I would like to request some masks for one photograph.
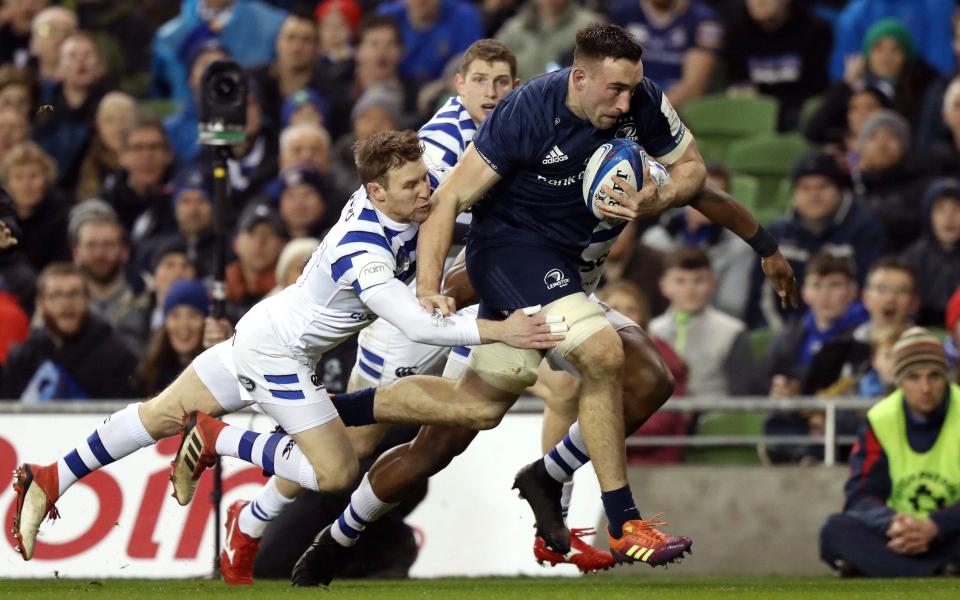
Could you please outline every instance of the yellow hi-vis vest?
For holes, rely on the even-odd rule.
[[[919,453],[910,448],[906,432],[906,418],[903,394],[902,390],[897,390],[869,410],[867,416],[871,426],[887,457],[891,484],[891,493],[886,505],[898,513],[910,514],[923,518],[936,511],[960,501],[960,386],[950,384],[947,412],[940,432],[934,444],[927,452]]]

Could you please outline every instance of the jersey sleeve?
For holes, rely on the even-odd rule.
[[[396,262],[386,238],[376,233],[365,231],[352,231],[345,234],[333,251],[331,258],[331,275],[339,286],[354,289],[358,296],[371,289],[395,279]]]
[[[668,99],[657,84],[648,78],[644,78],[634,95],[633,102],[633,110],[638,128],[639,136],[638,141],[648,153],[665,166],[670,166],[683,154],[693,139],[691,135]]]
[[[723,45],[723,28],[716,14],[712,9],[705,5],[695,5],[690,8],[693,12],[693,42],[692,47],[709,51],[717,51],[721,49]]]
[[[495,108],[479,127],[473,141],[474,146],[487,164],[502,178],[522,164],[523,157],[533,153],[531,131],[535,131],[534,123],[535,115],[521,88],[512,92],[497,104]]]

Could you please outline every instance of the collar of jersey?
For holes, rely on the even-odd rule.
[[[393,220],[385,214],[377,209],[372,202],[370,204],[382,226],[383,226],[388,239],[406,231],[411,227],[412,223],[401,223]]]

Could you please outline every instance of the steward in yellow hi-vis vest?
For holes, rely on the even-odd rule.
[[[846,502],[843,513],[832,515],[821,529],[821,558],[844,575],[862,575],[876,577],[928,576],[960,573],[960,386],[948,383],[946,354],[940,341],[920,327],[906,330],[893,349],[897,390],[869,410],[866,423],[850,456],[851,475],[845,486]]]

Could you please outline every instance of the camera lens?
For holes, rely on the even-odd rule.
[[[213,86],[215,95],[221,100],[229,100],[237,91],[238,86],[234,78],[228,76],[218,77]]]

